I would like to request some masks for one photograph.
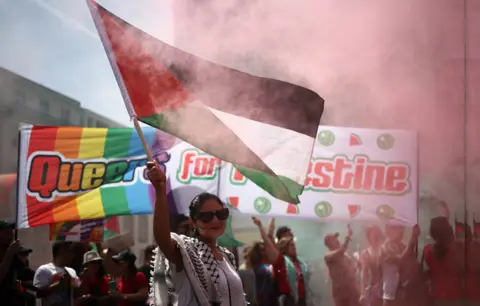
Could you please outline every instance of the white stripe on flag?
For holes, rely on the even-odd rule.
[[[209,109],[226,125],[254,152],[277,174],[291,179],[301,185],[303,185],[308,169],[315,139],[306,135],[280,127],[267,124],[234,115],[211,108]]]

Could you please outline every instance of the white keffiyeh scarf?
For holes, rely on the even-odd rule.
[[[219,294],[217,289],[219,285],[219,268],[211,250],[205,243],[195,238],[170,233],[172,238],[181,252],[183,263],[185,273],[191,285],[198,303],[201,306],[205,306],[220,305],[222,297]],[[172,278],[175,267],[169,264],[169,262],[157,247],[152,262],[153,274],[152,272],[150,299],[151,305],[158,306],[176,305],[175,290]],[[226,257],[235,268],[237,266],[233,254],[223,247],[218,248]]]

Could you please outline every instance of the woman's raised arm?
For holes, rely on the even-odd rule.
[[[155,197],[153,231],[154,237],[157,244],[161,251],[169,261],[175,265],[177,270],[181,269],[182,261],[180,251],[176,246],[170,235],[170,225],[168,204],[166,192],[166,180],[165,173],[153,162],[147,162],[148,173],[148,177],[150,181],[155,189]]]

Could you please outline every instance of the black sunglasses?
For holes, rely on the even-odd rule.
[[[229,216],[229,210],[228,208],[224,208],[219,210],[206,212],[198,212],[195,219],[199,220],[206,223],[211,222],[215,215],[218,220],[222,221],[226,220]]]

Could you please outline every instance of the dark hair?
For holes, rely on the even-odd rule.
[[[55,258],[59,255],[60,251],[64,249],[69,248],[73,245],[72,244],[71,242],[63,241],[57,241],[53,243],[52,248],[52,254],[53,258]]]
[[[151,245],[147,246],[144,250],[144,256],[147,257],[147,255],[148,255],[154,251],[156,247],[156,245]]]
[[[246,263],[247,267],[251,268],[255,268],[262,263],[262,255],[261,250],[262,246],[264,246],[263,242],[255,242],[252,247],[248,248],[248,250],[246,256]]]
[[[196,196],[191,202],[189,206],[189,212],[190,218],[195,220],[197,215],[200,211],[201,208],[206,201],[210,200],[214,200],[220,205],[223,207],[224,205],[220,198],[217,195],[205,192],[203,192]],[[199,232],[195,229],[193,233],[193,237],[197,237]]]
[[[179,225],[183,222],[189,220],[189,217],[183,214],[171,214],[170,217],[170,231],[173,232],[177,232]]]
[[[189,208],[190,218],[195,219],[196,216],[205,202],[209,200],[215,200],[220,205],[223,207],[224,205],[220,198],[216,195],[209,193],[205,192],[196,196],[191,202],[189,206]]]
[[[282,226],[278,228],[276,232],[276,236],[277,240],[280,240],[283,235],[289,232],[291,232],[291,229],[289,227],[285,226]]]
[[[454,238],[454,234],[453,229],[446,217],[441,216],[431,219],[430,226],[430,235],[435,242],[433,248],[434,256],[441,260],[445,258],[449,250],[450,243]]]

